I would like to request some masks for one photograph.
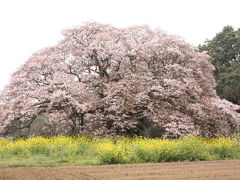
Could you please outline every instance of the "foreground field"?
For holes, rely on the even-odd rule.
[[[16,180],[14,179],[23,180],[52,180],[56,179],[61,180],[69,179],[74,180],[159,180],[159,179],[163,180],[167,179],[171,180],[176,179],[201,179],[208,180],[206,179],[217,180],[240,180],[240,160],[225,160],[223,161],[210,161],[188,162],[160,163],[156,163],[115,165],[89,166],[72,166],[50,167],[14,167],[16,168],[2,167],[0,169],[0,180]]]
[[[60,136],[57,136],[48,138],[38,137],[33,137],[25,139],[0,139],[0,166],[9,166],[13,167],[22,166],[52,166],[75,165],[87,165],[110,164],[135,163],[155,163],[159,162],[184,161],[213,160],[240,159],[240,142],[238,138],[227,138],[209,139],[197,137],[187,137],[176,139],[160,139],[142,138],[138,137],[134,138],[122,138],[115,140],[107,138],[76,137]]]

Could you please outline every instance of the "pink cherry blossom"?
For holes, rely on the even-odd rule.
[[[73,133],[78,134],[119,135],[135,133],[146,136],[152,136],[151,131],[153,127],[157,128],[161,136],[183,136],[187,135],[214,136],[229,135],[231,131],[240,129],[240,114],[235,111],[240,107],[218,97],[215,90],[215,80],[212,75],[213,68],[206,53],[200,52],[193,46],[187,43],[177,36],[167,34],[157,29],[153,30],[146,26],[137,26],[125,28],[117,28],[112,26],[95,23],[86,23],[85,25],[68,29],[63,31],[64,38],[55,46],[46,48],[35,53],[13,74],[10,81],[1,94],[0,99],[0,132],[4,135],[10,134],[10,128],[20,133],[27,133],[33,122],[40,116],[45,118],[43,132],[51,134],[64,134]]]

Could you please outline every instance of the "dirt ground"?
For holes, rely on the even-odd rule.
[[[219,180],[240,180],[240,160],[227,160],[223,161],[212,161],[190,162],[161,163],[155,164],[137,164],[115,165],[91,166],[73,166],[51,167],[0,167],[0,180],[69,180],[134,180],[163,180],[167,179],[171,180],[176,179],[200,179],[204,180],[208,179]]]

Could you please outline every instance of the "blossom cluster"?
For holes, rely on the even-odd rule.
[[[108,25],[93,23],[86,24],[63,31],[64,39],[54,46],[46,48],[35,53],[13,74],[9,83],[5,88],[0,97],[1,105],[4,110],[0,116],[0,131],[4,134],[8,134],[10,127],[16,126],[14,130],[30,129],[33,122],[40,116],[45,117],[43,132],[53,134],[69,134],[67,133],[106,135],[117,135],[133,133],[146,136],[155,136],[152,129],[157,129],[157,136],[179,136],[190,135],[213,136],[228,135],[233,129],[240,130],[240,116],[235,110],[240,107],[219,99],[215,91],[215,81],[211,73],[213,68],[206,53],[200,52],[193,46],[176,36],[167,34],[157,29],[153,30],[146,26],[137,26],[125,28],[118,28]]]

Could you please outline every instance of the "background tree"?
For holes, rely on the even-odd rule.
[[[240,106],[240,63],[233,63],[230,65],[221,67],[218,79],[217,80],[217,84],[216,89],[220,97],[228,100],[234,103],[235,104],[239,104]]]
[[[214,75],[216,79],[217,83],[216,89],[219,96],[228,100],[236,104],[240,104],[240,47],[240,29],[236,30],[230,26],[225,26],[221,32],[217,33],[215,37],[211,40],[207,40],[204,44],[199,46],[201,51],[206,51],[211,57],[211,61],[215,68]]]
[[[218,98],[214,89],[215,81],[211,73],[213,67],[209,61],[206,53],[198,52],[196,48],[175,36],[165,34],[157,29],[153,30],[146,26],[139,26],[124,28],[116,28],[112,26],[95,23],[88,23],[84,25],[63,31],[64,38],[55,46],[44,49],[32,55],[12,76],[9,85],[5,88],[0,97],[3,105],[7,108],[4,115],[0,118],[2,133],[6,135],[10,133],[10,129],[18,129],[23,133],[30,133],[33,122],[45,117],[43,132],[53,134],[80,134],[113,135],[136,134],[146,136],[179,136],[190,135],[217,136],[230,134],[232,129],[239,129],[240,122],[240,115],[234,111],[240,107]]]

